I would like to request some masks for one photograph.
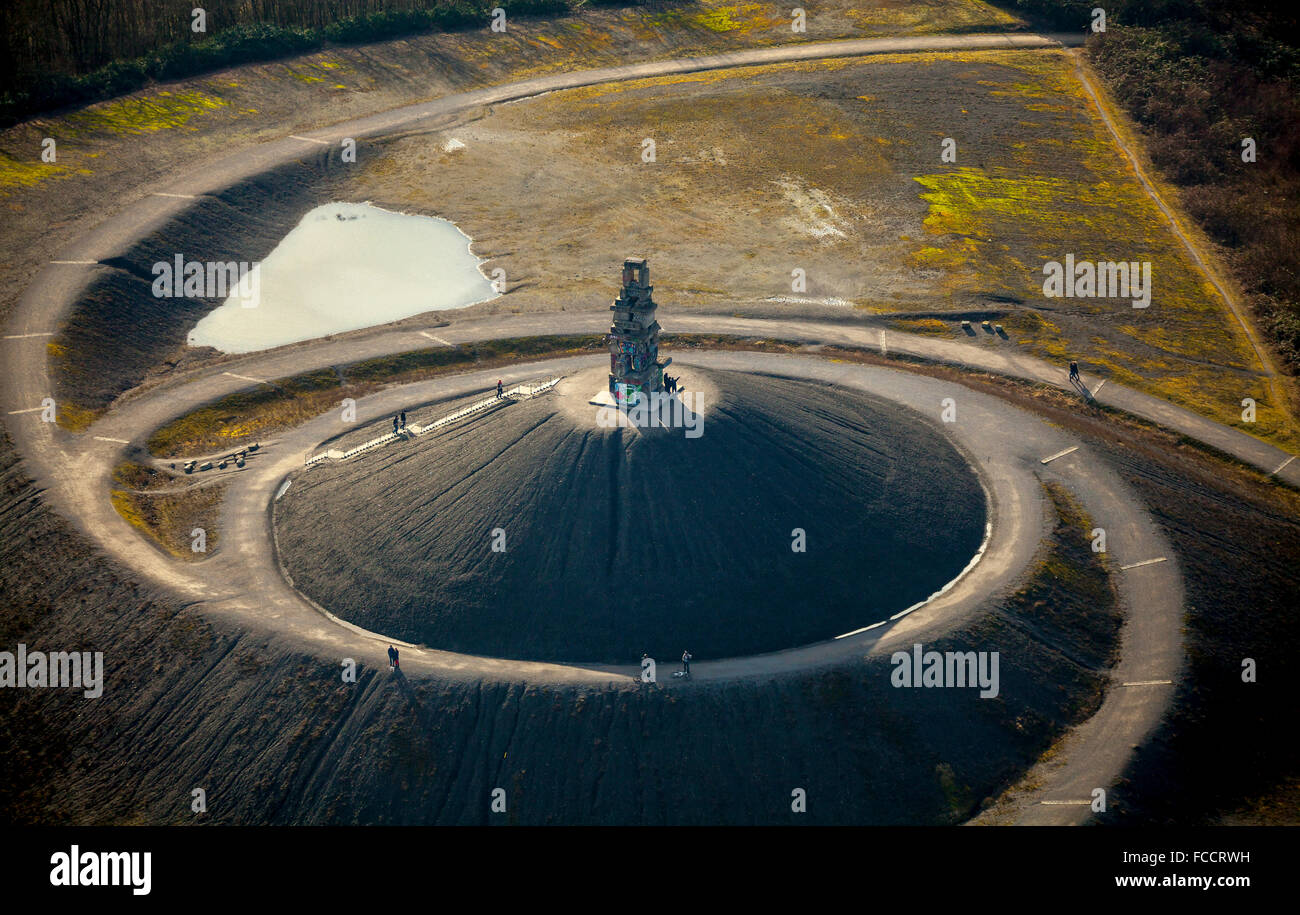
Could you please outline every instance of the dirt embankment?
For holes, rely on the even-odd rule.
[[[565,380],[554,394],[508,406],[452,429],[353,460],[318,466],[303,474],[276,507],[281,556],[298,588],[342,618],[387,635],[448,650],[534,660],[632,664],[642,653],[673,658],[688,647],[699,660],[779,650],[820,641],[880,620],[928,597],[960,573],[983,539],[986,515],[980,482],[962,458],[926,420],[877,398],[844,398],[825,386],[725,372],[686,371],[687,398],[701,385],[721,393],[700,398],[696,429],[601,429],[587,400],[608,383],[604,367]],[[362,441],[388,432],[381,422],[351,435]]]
[[[812,785],[835,784],[834,808],[810,807],[813,822],[915,822],[953,815],[947,800],[992,795],[1046,748],[1070,701],[1057,682],[1082,684],[1075,697],[1099,688],[1087,669],[1106,652],[1072,643],[1034,658],[1037,666],[1000,718],[1014,722],[1015,747],[997,759],[969,760],[988,748],[960,741],[1006,734],[960,721],[952,742],[942,738],[952,706],[890,711],[875,674],[858,665],[748,693],[701,691],[689,697],[693,713],[716,721],[690,728],[649,712],[651,699],[678,716],[686,695],[632,699],[616,691],[588,693],[581,706],[609,719],[619,707],[627,715],[610,734],[646,734],[644,766],[620,771],[633,781],[619,788],[595,760],[612,760],[609,735],[575,730],[544,757],[494,747],[483,732],[525,721],[571,724],[577,693],[420,683],[422,718],[384,676],[370,682],[364,706],[337,682],[337,668],[261,640],[208,630],[170,603],[116,576],[43,505],[3,444],[0,524],[1,644],[105,649],[112,693],[94,703],[55,691],[1,691],[0,816],[9,821],[112,822],[187,822],[192,778],[220,785],[225,802],[209,818],[222,822],[478,821],[480,791],[498,771],[527,780],[531,797],[559,798],[545,814],[511,805],[520,822],[613,821],[642,802],[646,822],[668,822],[683,811],[703,822],[717,810],[708,794],[740,768],[749,792],[790,791],[779,781],[798,769]],[[1282,821],[1295,822],[1293,797],[1277,787],[1295,774],[1289,751],[1290,672],[1300,639],[1294,605],[1300,556],[1295,494],[1160,433],[1019,384],[932,367],[922,370],[984,386],[1069,428],[1120,463],[1127,482],[1159,512],[1188,578],[1190,667],[1167,726],[1132,768],[1123,823],[1188,821],[1287,808]],[[1014,640],[1053,637],[1003,613],[986,621],[1012,634],[984,633],[972,645],[998,644],[1008,658],[1028,658]],[[584,774],[540,789],[527,773],[558,771],[567,752],[594,760],[581,771],[602,774],[592,802],[574,786],[593,787]],[[366,735],[347,739],[349,761],[308,768],[352,707],[365,709],[350,725]],[[773,748],[821,747],[826,759],[773,760]],[[457,707],[457,724],[436,732],[417,726]],[[1260,683],[1242,684],[1240,663],[1247,656],[1259,662]],[[406,791],[416,785],[445,802],[420,809]],[[727,821],[743,822],[769,809],[727,806]],[[777,728],[752,735],[715,722],[733,720]],[[654,770],[659,793],[628,799]],[[892,767],[870,772],[885,750],[893,747]],[[1038,600],[1026,593],[1007,606],[1034,607]],[[912,784],[900,782],[896,766],[911,765]],[[676,796],[704,811],[662,804]],[[1099,615],[1084,607],[1084,628],[1096,625]],[[555,717],[521,707],[524,696]],[[742,790],[721,785],[727,805]],[[519,769],[497,767],[506,751]],[[1015,678],[1004,660],[1004,684]]]
[[[126,460],[114,472],[114,486],[110,496],[117,511],[129,522],[151,537],[157,544],[174,557],[188,561],[200,561],[218,546],[220,537],[218,522],[220,505],[228,481],[219,478],[196,481],[180,473],[170,473]]]
[[[147,442],[150,453],[162,458],[207,454],[221,450],[245,447],[271,435],[296,426],[337,406],[343,398],[360,399],[382,386],[407,384],[472,367],[479,369],[513,365],[545,357],[559,357],[583,353],[604,354],[607,349],[601,334],[494,339],[449,348],[444,346],[389,355],[272,380],[252,390],[233,393],[195,409],[154,431]]]
[[[212,349],[186,347],[186,336],[197,321],[223,301],[224,297],[155,296],[156,263],[174,264],[178,254],[186,262],[243,262],[250,265],[264,258],[310,209],[334,198],[340,166],[336,157],[324,152],[315,158],[276,169],[218,194],[197,199],[193,207],[100,268],[50,344],[51,370],[62,421],[78,427],[120,395],[155,374],[217,355]]]
[[[1300,774],[1294,749],[1295,684],[1300,676],[1300,529],[1295,493],[1236,485],[1203,467],[1189,467],[1126,439],[1112,439],[1104,449],[1132,488],[1147,502],[1177,551],[1188,583],[1187,642],[1189,669],[1164,727],[1138,754],[1126,777],[1131,783],[1125,794],[1135,800],[1104,819],[1123,823],[1178,824],[1212,823],[1229,814],[1263,815],[1271,825],[1300,823],[1295,782]],[[1244,680],[1246,659],[1254,661],[1254,683]]]
[[[1126,804],[1107,813],[1102,821],[1137,825],[1264,821],[1274,825],[1300,823],[1296,800],[1300,774],[1293,751],[1294,684],[1300,652],[1300,521],[1300,494],[1251,468],[1222,460],[1177,436],[1102,409],[1082,407],[1076,399],[1057,390],[932,365],[915,369],[982,388],[1038,413],[1081,436],[1118,468],[1127,484],[1148,505],[1177,552],[1187,587],[1187,666],[1170,714],[1159,732],[1139,751],[1127,774]],[[1243,682],[1243,660],[1256,661],[1256,683]],[[840,355],[873,363],[877,357],[840,351]]]
[[[1017,19],[972,0],[945,0],[918,6],[836,10],[826,6],[809,19],[807,34],[795,35],[789,28],[790,10],[774,2],[734,6],[688,3],[621,9],[584,9],[580,15],[547,20],[513,16],[506,34],[481,29],[414,36],[401,40],[328,49],[284,60],[243,66],[147,88],[131,95],[79,109],[55,112],[0,131],[0,194],[6,217],[0,236],[0,314],[6,314],[37,273],[70,242],[138,196],[159,189],[159,178],[179,174],[272,139],[370,115],[424,100],[554,72],[801,40],[1022,28]],[[130,323],[132,313],[117,311],[110,294],[102,302],[119,321],[106,324],[112,338],[131,337],[122,343],[126,358],[153,369],[138,338],[162,330],[164,361],[179,338],[167,322],[147,313],[140,335]],[[76,394],[84,385],[109,396],[123,376],[113,375],[106,389],[98,391],[96,373],[115,364],[107,357],[82,366],[67,390]],[[264,206],[272,219],[281,202],[274,192],[244,210],[256,220]],[[222,233],[195,237],[216,255],[231,255]],[[259,234],[255,225],[250,231],[245,256],[258,256]],[[41,161],[47,139],[57,140],[57,162]],[[118,292],[135,296],[135,285],[120,276]],[[89,397],[81,408],[97,410],[100,399]],[[374,144],[368,140],[357,147],[361,156]]]
[[[337,662],[305,656],[278,641],[209,625],[200,616],[121,578],[87,552],[85,542],[45,509],[4,442],[0,467],[4,645],[105,651],[105,696],[92,701],[66,690],[0,690],[0,817],[9,822],[116,823],[938,823],[959,821],[1021,772],[1067,724],[1095,708],[1102,677],[1066,657],[1050,637],[1014,620],[1014,601],[982,626],[929,647],[1000,650],[1001,696],[985,701],[969,690],[892,689],[884,661],[763,682],[668,691],[650,688],[560,689],[431,680],[413,682],[362,666],[356,685],[344,685]],[[488,811],[489,792],[504,787],[510,811],[494,817]],[[198,817],[189,810],[193,788],[205,788],[209,812]],[[790,813],[791,791],[808,790],[808,814]],[[1072,551],[1088,550],[1076,534]]]

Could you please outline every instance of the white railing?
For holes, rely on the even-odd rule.
[[[505,390],[501,396],[493,396],[476,402],[426,425],[411,424],[405,428],[414,435],[422,435],[479,412],[500,404],[504,401],[528,399],[551,390],[561,378],[556,377],[544,382],[524,384]],[[405,438],[405,436],[395,432],[391,432],[343,452],[332,449],[305,458],[305,466],[311,466],[326,459],[335,460],[345,460]]]

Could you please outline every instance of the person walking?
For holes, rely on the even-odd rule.
[[[400,414],[400,423],[402,430],[406,430],[406,414],[403,410]]]
[[[503,397],[504,392],[502,380],[499,379],[497,383],[497,397],[499,398]]]
[[[1077,361],[1071,361],[1069,369],[1069,380],[1073,383],[1078,382],[1080,379]]]

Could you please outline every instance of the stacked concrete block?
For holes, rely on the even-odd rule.
[[[656,304],[653,299],[647,262],[642,258],[630,258],[624,261],[621,294],[610,307],[613,317],[607,340],[610,352],[609,390],[619,404],[624,405],[635,401],[639,395],[663,390],[663,370],[667,363],[660,363],[658,353],[660,326],[656,319]]]

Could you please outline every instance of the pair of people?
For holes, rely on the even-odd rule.
[[[390,670],[395,671],[399,669],[399,652],[390,644],[388,647],[388,655],[390,663]]]
[[[682,670],[679,676],[690,677],[690,663],[693,657],[690,652],[687,650],[683,652],[681,659],[682,661]],[[643,653],[641,657],[641,665],[643,669],[647,666],[647,662],[653,663],[649,658],[648,654]]]

